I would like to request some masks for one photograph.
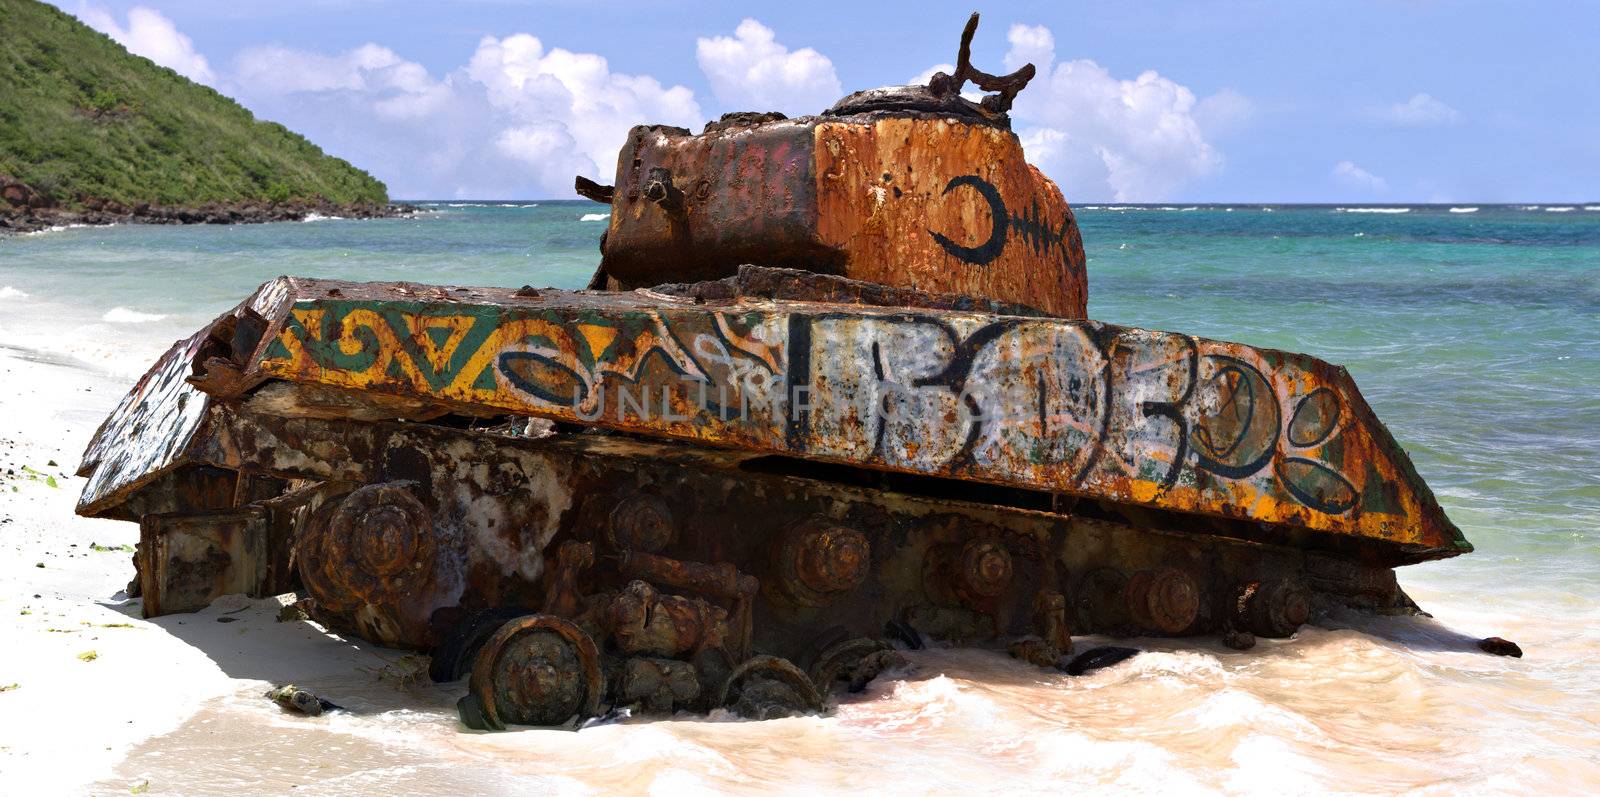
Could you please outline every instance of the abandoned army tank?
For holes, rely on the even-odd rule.
[[[970,66],[973,17],[963,36],[957,70],[923,85],[857,92],[816,117],[730,114],[697,135],[673,127],[637,126],[620,153],[614,187],[578,179],[578,193],[612,206],[591,290],[465,288],[279,278],[165,354],[121,402],[85,451],[79,514],[140,522],[136,580],[146,616],[197,610],[225,592],[267,596],[298,590],[314,620],[378,644],[431,651],[434,680],[468,679],[460,714],[470,727],[561,724],[623,706],[658,712],[728,707],[747,716],[820,709],[832,687],[861,685],[924,640],[1010,647],[1022,659],[1052,665],[1072,650],[1072,635],[1223,635],[1231,645],[1290,634],[1309,618],[1341,606],[1378,613],[1414,612],[1391,568],[1471,551],[1344,370],[1309,356],[1086,320],[1084,251],[1072,212],[1055,185],[1027,163],[1006,114],[1034,67],[997,78]],[[960,96],[968,81],[990,94],[977,103]]]

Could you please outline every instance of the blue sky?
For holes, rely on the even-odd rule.
[[[275,0],[271,2],[60,0],[55,3],[140,53],[214,87],[379,176],[399,198],[539,198],[568,196],[574,172],[609,180],[616,148],[632,123],[663,122],[693,126],[731,110],[820,111],[843,91],[906,82],[953,60],[958,31],[972,9],[984,12],[973,60],[991,72],[1034,61],[1041,73],[1018,101],[1013,123],[1030,156],[1074,202],[1589,202],[1600,200],[1600,4],[1457,2],[940,2],[711,2]]]

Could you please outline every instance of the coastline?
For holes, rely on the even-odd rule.
[[[181,225],[206,224],[246,224],[299,221],[315,216],[366,219],[407,217],[422,212],[418,206],[404,203],[359,203],[343,204],[326,201],[248,201],[232,203],[209,203],[197,206],[165,206],[146,203],[130,206],[112,201],[91,199],[74,208],[0,203],[0,238],[68,226],[104,226],[118,224]]]

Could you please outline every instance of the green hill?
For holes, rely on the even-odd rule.
[[[124,49],[121,45],[55,8],[35,0],[0,0],[0,172],[67,206],[105,199],[131,206],[144,203],[180,207],[249,202],[387,203],[387,188],[376,179],[276,123],[259,120],[233,100]]]

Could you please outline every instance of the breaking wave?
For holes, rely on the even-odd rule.
[[[160,321],[167,318],[167,314],[146,313],[137,311],[124,307],[119,306],[111,309],[102,316],[101,320],[108,323],[115,323],[134,324]]]
[[[1559,213],[1573,212],[1576,208],[1573,206],[1553,206],[1544,208],[1544,212]]]
[[[1408,207],[1397,208],[1393,207],[1337,207],[1334,212],[1353,213],[1399,214],[1408,213],[1412,210]]]
[[[1449,208],[1449,213],[1465,214],[1478,212],[1479,208],[1474,206],[1475,207],[1453,207]]]
[[[70,229],[85,228],[92,225],[77,223],[64,225],[54,225],[47,228],[22,233],[22,235],[29,236],[39,236],[51,233],[61,232]],[[104,225],[107,226],[116,226],[114,225]]]
[[[609,219],[610,213],[590,213],[588,214],[583,214],[579,220],[587,222],[590,221],[603,221]]]
[[[27,298],[29,294],[12,286],[7,285],[0,288],[0,299],[22,299]]]

